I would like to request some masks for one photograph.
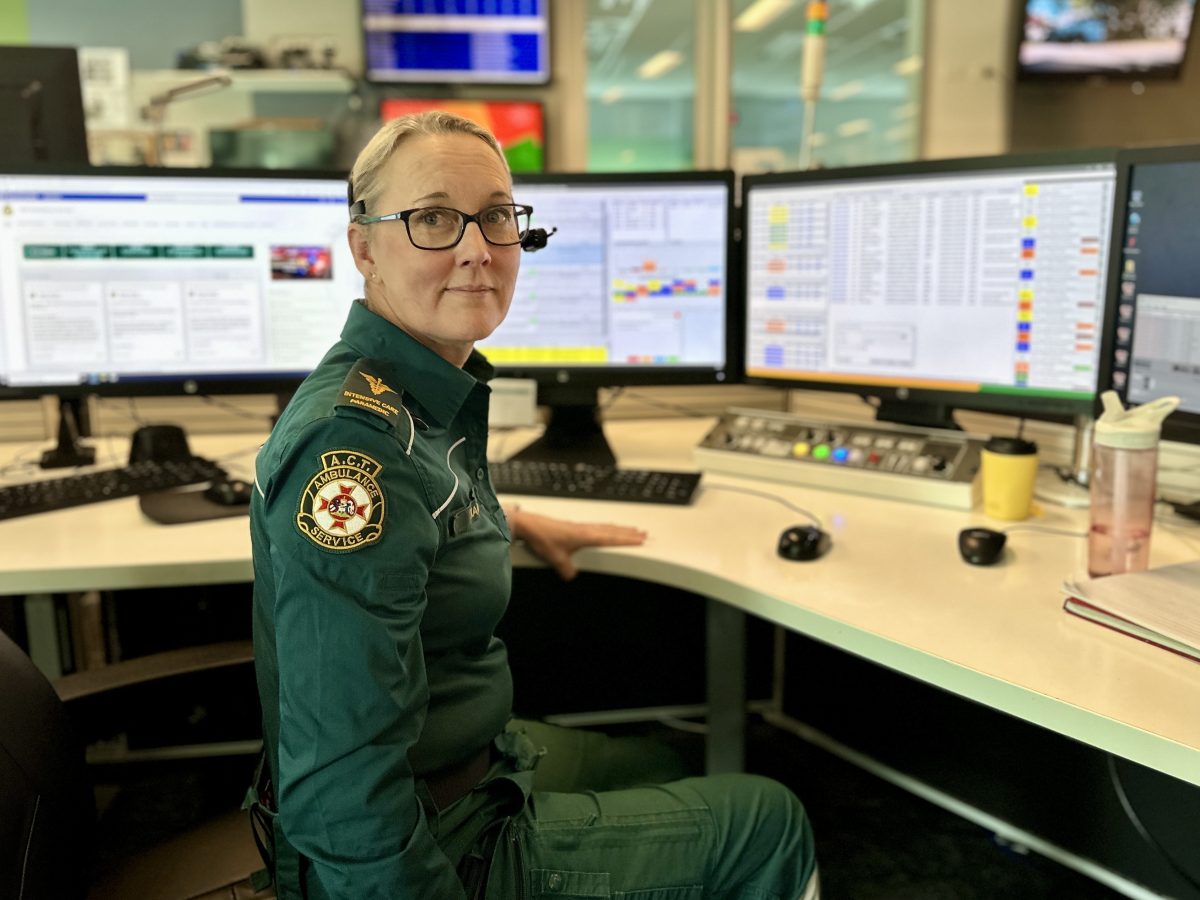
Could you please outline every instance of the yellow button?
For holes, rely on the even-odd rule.
[[[793,456],[798,457],[802,457],[808,455],[810,448],[809,444],[805,442],[798,442],[793,445],[792,452]]]

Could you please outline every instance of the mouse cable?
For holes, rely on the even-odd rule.
[[[713,489],[745,494],[774,501],[807,518],[816,528],[824,530],[820,519],[813,513],[792,503],[784,498],[759,490],[728,485],[714,485],[705,483],[703,486],[705,490]]]
[[[1014,531],[1033,531],[1077,538],[1084,538],[1088,537],[1088,532],[1076,532],[1036,525],[1015,525],[1005,529],[1003,533],[1008,534]]]
[[[1200,891],[1200,882],[1180,865],[1169,851],[1151,834],[1142,821],[1128,796],[1117,769],[1115,755],[1106,753],[1108,771],[1113,788],[1127,817],[1145,843],[1154,849],[1183,881],[1194,889]]]
[[[623,395],[649,406],[676,413],[678,415],[691,418],[704,417],[711,415],[709,412],[680,404],[661,400],[649,396],[641,392],[629,390],[623,390]]]

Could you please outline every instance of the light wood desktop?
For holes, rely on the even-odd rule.
[[[778,624],[935,686],[1200,786],[1200,670],[1196,663],[1063,613],[1061,582],[1085,574],[1085,539],[1018,529],[1010,535],[1004,562],[987,568],[969,566],[960,559],[955,541],[960,528],[976,524],[1005,528],[982,515],[770,482],[706,474],[693,504],[685,507],[521,497],[523,508],[566,518],[638,524],[650,533],[644,547],[587,550],[577,555],[581,569],[676,586]],[[130,499],[0,522],[0,595],[251,581],[246,517],[174,526],[154,525]],[[711,425],[711,419],[612,422],[605,429],[623,466],[646,468],[692,468],[691,451]],[[833,537],[833,549],[817,562],[786,562],[775,553],[778,534],[804,518],[772,498],[781,498],[816,514]],[[1200,527],[1172,524],[1153,533],[1152,565],[1162,565],[1200,557]],[[227,460],[232,475],[248,475],[256,437],[192,437],[194,452]],[[1083,534],[1086,511],[1047,507],[1032,524]],[[534,435],[530,432],[492,437],[493,456],[509,456]],[[0,466],[30,447],[2,447]],[[518,566],[537,563],[518,546],[513,557]],[[118,464],[124,446],[112,441],[109,464]]]

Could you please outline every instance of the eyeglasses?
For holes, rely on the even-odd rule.
[[[423,207],[381,216],[358,214],[352,216],[351,222],[362,225],[397,220],[404,222],[411,243],[419,249],[438,250],[453,248],[461,241],[468,223],[475,221],[487,243],[498,246],[517,245],[529,230],[533,207],[516,204],[501,204],[486,208],[473,215],[452,208],[440,207]]]

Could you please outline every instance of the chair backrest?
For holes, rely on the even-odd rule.
[[[74,900],[85,896],[89,872],[94,805],[82,746],[72,730],[63,706],[53,688],[24,652],[6,635],[0,632],[0,897],[21,900]]]

